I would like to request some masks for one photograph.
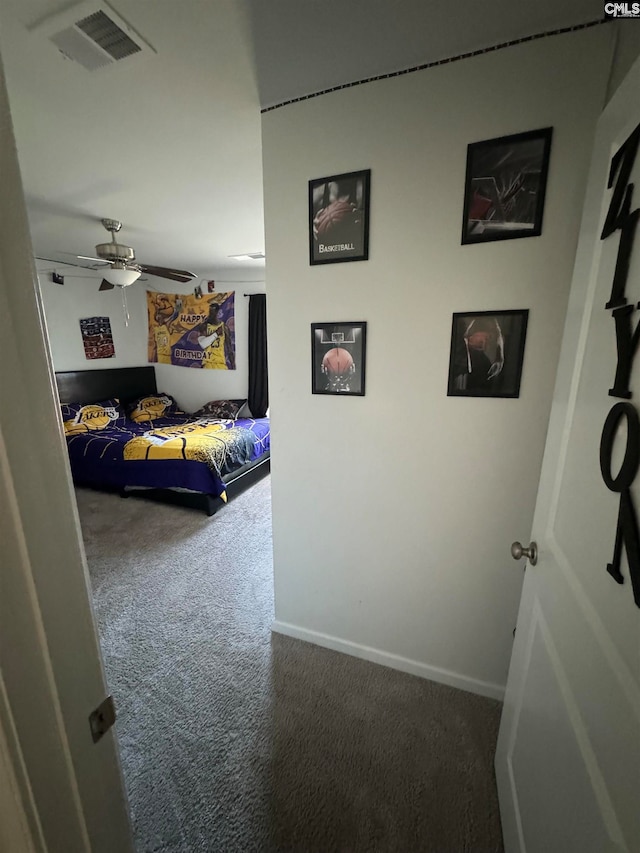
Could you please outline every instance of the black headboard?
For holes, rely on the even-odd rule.
[[[94,370],[61,372],[56,374],[56,380],[61,403],[91,403],[115,397],[119,398],[123,404],[143,395],[157,392],[154,366],[144,367],[102,369]]]

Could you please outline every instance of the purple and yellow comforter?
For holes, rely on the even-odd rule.
[[[226,499],[224,478],[235,470],[260,458],[270,450],[269,419],[214,420],[203,418],[195,420],[175,415],[144,423],[130,421],[103,429],[66,435],[73,478],[76,484],[100,488],[123,489],[127,487],[188,489]]]

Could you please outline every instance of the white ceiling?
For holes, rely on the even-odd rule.
[[[134,57],[93,73],[62,57],[45,37],[26,28],[44,15],[73,5],[66,0],[0,0],[0,49],[4,63],[35,252],[43,257],[69,261],[77,254],[93,254],[95,243],[109,239],[99,222],[100,217],[119,218],[124,224],[119,241],[133,245],[141,262],[186,268],[204,277],[264,278],[263,262],[251,262],[242,267],[228,255],[264,250],[259,108],[347,82],[424,63],[550,29],[586,22],[602,16],[602,3],[595,0],[494,0],[489,4],[471,0],[460,0],[457,4],[420,0],[129,0],[112,0],[111,6],[153,46],[158,53]]]

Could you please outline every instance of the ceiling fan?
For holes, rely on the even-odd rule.
[[[122,229],[122,222],[111,219],[101,219],[102,224],[107,231],[111,233],[111,242],[95,245],[97,257],[83,256],[76,256],[80,259],[109,264],[109,268],[105,272],[99,290],[102,291],[112,289],[116,286],[126,287],[132,284],[144,273],[184,283],[191,281],[197,276],[189,271],[151,265],[141,264],[136,260],[133,248],[116,242],[116,233]]]

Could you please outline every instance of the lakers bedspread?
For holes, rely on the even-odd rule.
[[[156,419],[152,422],[138,423],[128,420],[105,429],[66,434],[73,479],[76,484],[98,488],[124,489],[128,487],[163,489],[186,489],[226,499],[224,477],[231,472],[260,458],[270,449],[269,419],[240,418],[236,420],[190,419],[175,416]]]

